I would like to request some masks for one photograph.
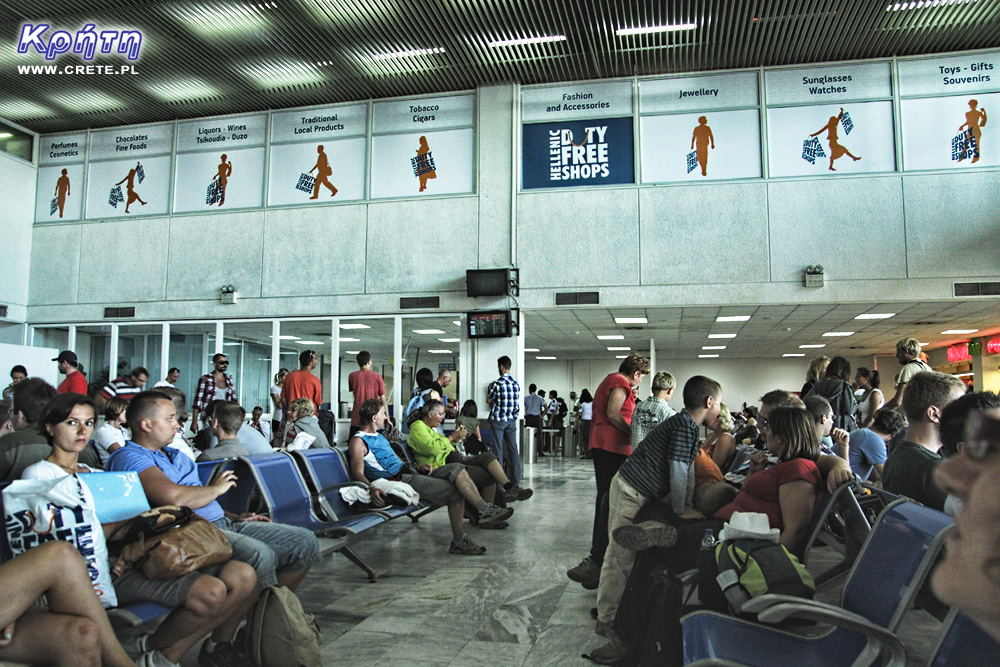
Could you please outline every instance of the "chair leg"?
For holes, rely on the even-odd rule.
[[[433,511],[439,508],[439,506],[431,506],[433,507],[428,507],[418,512],[409,514],[407,515],[413,523],[418,522],[420,518]]]
[[[377,574],[360,556],[349,547],[346,546],[339,550],[344,555],[367,574],[369,583],[375,583],[377,579]]]

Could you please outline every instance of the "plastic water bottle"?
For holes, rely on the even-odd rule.
[[[706,529],[700,547],[702,551],[707,551],[714,550],[716,545],[716,541],[713,529]]]

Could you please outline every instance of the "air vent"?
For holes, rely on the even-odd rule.
[[[556,305],[595,305],[599,304],[599,292],[572,292],[568,293],[556,293]]]
[[[440,308],[440,297],[435,296],[433,297],[400,297],[400,309],[435,309]]]
[[[115,318],[128,318],[135,317],[135,307],[106,307],[104,310],[104,319]]]
[[[1000,296],[1000,282],[981,282],[977,283],[954,283],[954,297],[960,297],[983,296]]]
[[[7,317],[8,313],[8,306],[6,305],[0,305],[0,317]]]

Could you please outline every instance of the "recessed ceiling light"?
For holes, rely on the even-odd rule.
[[[624,28],[616,30],[616,35],[623,36],[657,33],[690,30],[697,28],[697,24],[693,23],[687,23],[685,24],[672,24],[656,26],[629,28]]]
[[[524,351],[527,352],[538,352],[541,351],[537,348],[525,348]]]
[[[731,339],[737,337],[737,334],[733,333],[729,333],[725,334],[709,334],[708,337],[710,339]]]
[[[536,356],[536,359],[541,360],[555,360],[558,358],[554,356]]]
[[[803,357],[806,355],[802,353],[787,353],[782,355],[782,357]]]
[[[566,41],[566,35],[551,35],[549,36],[543,36],[517,39],[492,41],[487,44],[492,48],[515,46]]]
[[[444,349],[431,349],[427,352],[434,354],[453,354],[452,350]]]
[[[827,337],[844,337],[849,336],[854,334],[856,332],[850,331],[834,331],[832,332],[827,332],[821,335]]]
[[[622,340],[625,338],[624,335],[599,335],[595,337],[599,340]]]
[[[452,322],[454,323],[453,324],[457,326],[461,326],[461,322],[460,320],[456,320]]]
[[[345,354],[352,355],[356,355],[360,353],[360,351],[346,351]]]
[[[341,337],[337,339],[340,342],[360,342],[360,339],[349,337]]]
[[[217,97],[222,95],[221,90],[204,80],[192,77],[186,77],[146,84],[142,85],[149,93],[163,102],[170,103]],[[4,110],[0,109],[0,114]]]
[[[949,335],[963,335],[975,333],[979,331],[979,329],[948,329],[950,330],[943,331],[942,334]]]
[[[701,350],[723,350],[727,348],[727,346],[723,345],[714,345],[712,346],[702,346]]]
[[[624,359],[628,358],[628,355],[616,355],[616,359]]]
[[[717,358],[721,355],[717,354],[700,354],[699,353],[698,358]]]
[[[434,48],[407,50],[382,53],[373,55],[372,58],[376,60],[398,59],[403,58],[431,55],[445,52],[445,48],[435,47]]]
[[[747,321],[751,319],[751,315],[741,315],[737,316],[720,316],[716,318],[716,322],[743,322]]]
[[[369,329],[370,327],[369,325],[358,323],[342,323],[338,326],[342,329]]]
[[[306,345],[322,345],[326,344],[322,341],[308,340],[297,340],[295,344]]]
[[[895,316],[897,313],[868,313],[864,314],[860,314],[853,319],[860,320],[876,320],[887,319]]]
[[[608,351],[631,351],[631,347],[627,346],[611,346],[607,347]]]
[[[648,324],[648,318],[644,317],[616,317],[615,322],[619,324]]]
[[[444,331],[439,329],[420,329],[418,330],[413,330],[412,329],[413,333],[424,335],[431,335],[444,334]]]
[[[279,338],[281,340],[299,340],[299,337],[290,335],[280,335]],[[269,336],[269,338],[273,338],[273,334],[272,336]]]
[[[979,0],[919,0],[915,1],[888,4],[885,11],[897,11],[924,8],[940,7],[957,4],[967,4],[976,2]]]
[[[460,342],[460,338],[439,338],[438,340],[442,342],[450,343],[455,342]]]
[[[817,349],[822,348],[826,346],[825,344],[806,344],[797,346],[801,349]]]

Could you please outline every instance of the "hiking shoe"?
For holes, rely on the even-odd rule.
[[[607,644],[592,651],[590,655],[590,659],[599,664],[608,665],[616,665],[621,664],[628,653],[629,649],[628,644],[618,640],[612,640]]]
[[[587,590],[595,590],[599,587],[600,579],[599,575],[598,577],[587,581],[581,582],[582,587]]]
[[[457,542],[453,540],[450,545],[449,552],[451,554],[466,555],[481,555],[486,552],[486,548],[476,544],[465,535],[461,540]]]
[[[140,657],[147,653],[152,653],[147,644],[152,633],[148,632],[140,632],[133,636],[122,645],[129,656],[136,656]]]
[[[501,508],[495,505],[489,504],[485,510],[480,511],[479,522],[480,526],[497,522],[504,521],[512,516],[514,510],[510,508]]]
[[[621,546],[631,551],[642,551],[654,547],[671,547],[677,542],[677,532],[674,527],[655,521],[646,521],[638,524],[621,526],[615,529],[612,534],[613,539]]]
[[[499,521],[495,522],[486,524],[476,524],[476,527],[483,529],[504,529],[508,528],[510,524],[505,521]]]
[[[587,583],[599,580],[601,568],[589,556],[584,559],[576,566],[567,571],[567,576],[572,580],[582,584],[586,587]]]
[[[528,500],[533,494],[533,490],[524,488],[517,485],[515,485],[504,491],[507,502]]]
[[[606,638],[612,641],[618,640],[618,637],[612,627],[613,623],[606,623],[598,620],[595,624],[594,633],[598,635]]]
[[[246,664],[246,660],[239,655],[232,643],[217,643],[212,653],[207,651],[207,642],[204,642],[198,655],[198,664],[202,667],[242,667]]]

